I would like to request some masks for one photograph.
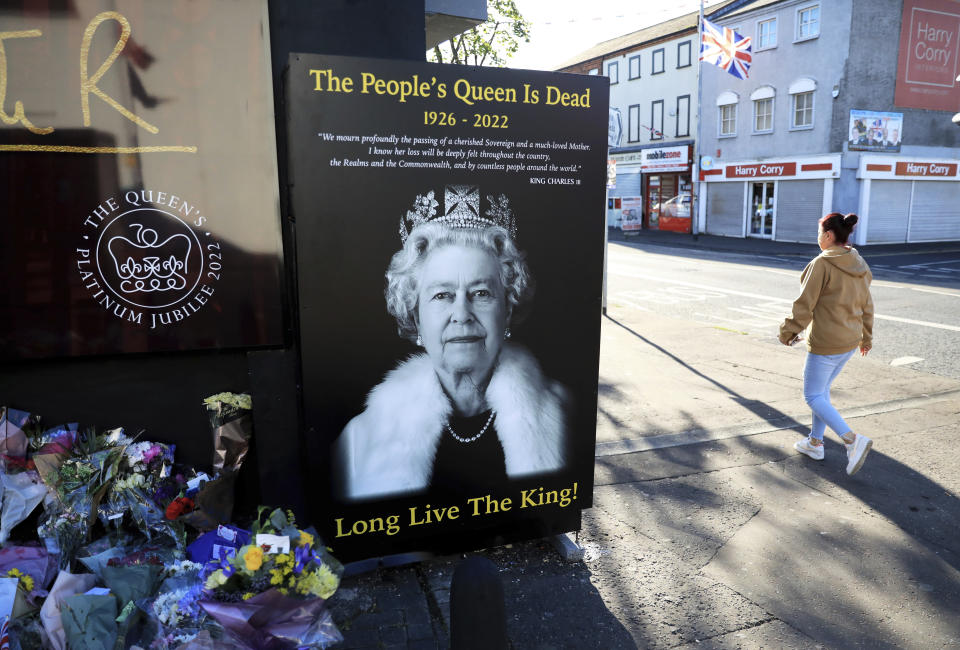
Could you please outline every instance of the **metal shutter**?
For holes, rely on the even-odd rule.
[[[707,196],[706,233],[714,235],[719,235],[743,237],[743,214],[744,184],[739,182],[706,183]]]
[[[870,184],[870,192],[867,231],[867,243],[902,243],[907,241],[907,229],[909,220],[911,187],[912,183],[908,181],[886,180],[872,180]]]
[[[616,181],[616,187],[610,191],[610,196],[625,197],[642,196],[642,173],[626,173],[624,174],[617,174]]]
[[[910,216],[908,238],[908,242],[956,240],[960,238],[960,182],[938,181],[915,181]]]
[[[777,186],[777,209],[775,227],[775,240],[782,241],[808,243],[816,243],[818,230],[817,222],[822,217],[824,180],[802,180],[780,181]]]

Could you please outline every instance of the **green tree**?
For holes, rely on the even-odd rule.
[[[507,60],[515,54],[521,42],[529,42],[531,24],[525,20],[517,8],[514,0],[488,0],[488,20],[434,47],[428,54],[428,60],[436,62],[472,65],[486,65],[503,67],[507,64]]]

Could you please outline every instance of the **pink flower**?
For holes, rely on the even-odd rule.
[[[159,445],[155,444],[148,449],[144,452],[144,463],[148,464],[155,458],[163,453],[162,449]]]

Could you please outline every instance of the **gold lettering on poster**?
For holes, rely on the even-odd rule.
[[[99,14],[86,26],[82,41],[80,55],[80,95],[84,127],[91,127],[90,108],[90,93],[94,94],[125,117],[152,134],[158,133],[159,129],[126,108],[102,90],[97,85],[122,52],[132,32],[129,21],[119,12],[107,11]],[[43,35],[40,29],[0,32],[0,121],[8,125],[20,124],[33,134],[48,135],[56,130],[52,127],[36,127],[26,116],[26,110],[22,101],[15,101],[13,116],[8,115],[4,109],[8,82],[7,63],[4,39],[35,38]],[[113,154],[174,152],[185,153],[196,153],[199,149],[195,146],[88,147],[63,145],[11,144],[0,144],[0,152],[37,152]],[[91,77],[88,73],[90,47],[95,33],[100,25],[109,20],[119,22],[121,33],[111,53]]]
[[[7,82],[7,63],[6,54],[3,42],[5,39],[26,38],[38,37],[42,35],[40,30],[26,30],[24,31],[0,32],[0,118],[5,124],[12,125],[20,123],[32,133],[44,135],[54,132],[54,127],[35,127],[25,115],[25,110],[22,102],[18,100],[14,105],[14,113],[12,117],[7,115],[4,110]]]
[[[113,11],[107,11],[99,14],[90,22],[85,30],[81,46],[80,66],[81,70],[81,104],[83,115],[83,126],[91,126],[90,116],[89,93],[93,93],[120,113],[125,117],[151,133],[155,134],[159,132],[158,128],[150,124],[127,109],[114,99],[97,87],[97,83],[109,69],[123,50],[132,31],[129,22],[123,15]],[[88,77],[88,66],[89,52],[93,36],[100,25],[107,20],[114,20],[121,24],[121,34],[111,53],[92,77]]]

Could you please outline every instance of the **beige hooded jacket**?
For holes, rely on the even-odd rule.
[[[802,292],[793,305],[791,316],[780,326],[780,342],[787,343],[810,325],[807,341],[808,350],[815,354],[827,355],[845,353],[859,346],[872,347],[872,334],[874,308],[869,286],[873,278],[868,265],[854,248],[833,247],[824,251],[807,265],[801,276]]]

